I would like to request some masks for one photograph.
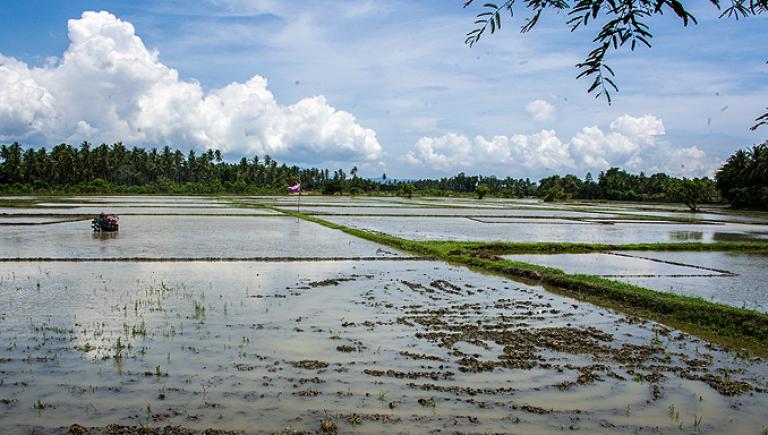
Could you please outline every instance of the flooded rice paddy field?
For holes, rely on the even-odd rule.
[[[721,268],[731,273],[712,280],[701,277],[696,277],[681,279],[662,277],[658,280],[642,277],[631,277],[628,281],[641,286],[657,290],[697,296],[707,299],[739,307],[743,307],[768,313],[768,256],[727,252],[633,252],[628,254],[666,261]]]
[[[506,255],[502,258],[523,262],[543,265],[560,269],[568,273],[575,273],[596,275],[604,277],[618,277],[635,276],[646,277],[676,275],[695,276],[699,275],[710,276],[719,276],[729,272],[721,269],[708,268],[701,266],[682,263],[674,264],[641,257],[642,253],[631,252],[627,253],[609,253],[565,254],[524,254]]]
[[[721,206],[704,205],[701,213],[689,213],[686,207],[676,204],[581,202],[559,203],[544,203],[535,199],[518,199],[488,198],[481,200],[473,198],[426,198],[323,196],[302,196],[302,210],[319,213],[344,214],[383,214],[447,215],[468,216],[487,215],[577,217],[587,216],[605,218],[633,215],[649,218],[717,221],[724,222],[768,224],[768,213],[733,211]],[[274,206],[294,209],[300,199],[295,196],[290,197],[280,196],[187,197],[169,196],[101,196],[45,197],[20,196],[16,197],[0,197],[0,200],[35,201],[35,207],[89,207],[89,212],[108,206],[119,208],[158,208],[152,213],[161,214],[164,208],[173,207],[189,209],[192,214],[195,208],[230,208],[233,203],[259,207]],[[264,208],[256,211],[246,209],[240,213],[270,212]]]
[[[662,225],[654,223],[624,222],[618,221],[609,224],[595,223],[585,225],[582,221],[566,224],[544,220],[533,225],[528,220],[500,222],[496,219],[488,222],[460,217],[437,217],[433,218],[411,217],[349,216],[325,216],[328,221],[355,228],[384,233],[408,239],[421,240],[450,240],[532,242],[570,242],[623,244],[630,243],[675,242],[698,241],[702,242],[723,241],[768,241],[768,226],[744,224],[688,223],[666,223]]]
[[[43,226],[0,226],[0,258],[134,258],[192,258],[311,257],[358,257],[399,255],[384,247],[313,223],[282,215],[245,217],[239,216],[123,216],[120,221],[120,231],[115,233],[93,233],[90,229],[90,221],[70,222]]]
[[[580,209],[597,210],[610,213],[640,215],[654,217],[667,217],[687,219],[696,219],[717,221],[744,222],[751,222],[764,224],[768,224],[768,212],[754,211],[743,211],[731,210],[722,206],[705,205],[700,207],[700,212],[694,213],[690,213],[687,208],[676,207],[669,204],[631,204],[613,203],[609,204],[599,203],[575,203],[573,204],[568,204],[567,208]]]
[[[522,208],[516,209],[509,209],[485,207],[438,208],[434,207],[415,207],[411,205],[390,206],[386,207],[372,206],[367,207],[355,206],[343,207],[327,205],[320,206],[316,205],[307,206],[302,204],[300,210],[306,213],[322,215],[405,215],[428,216],[502,216],[525,217],[558,218],[566,217],[571,218],[595,218],[608,219],[622,216],[615,214],[599,213],[559,210]],[[282,208],[295,211],[296,205],[291,206],[279,206]]]
[[[683,212],[661,211],[654,211],[632,210],[624,211],[616,210],[615,213],[619,215],[625,214],[652,217],[668,218],[687,219],[701,220],[717,222],[736,222],[749,223],[768,224],[768,217],[764,214],[746,214],[724,213],[695,213]]]
[[[47,207],[51,208],[64,207],[90,207],[95,204],[101,206],[105,205],[110,207],[121,208],[167,208],[171,207],[186,208],[216,208],[229,206],[231,204],[216,202],[176,202],[169,198],[162,202],[126,202],[98,201],[90,202],[86,201],[80,202],[76,202],[69,200],[58,202],[39,202],[35,204],[38,207]]]
[[[582,433],[643,431],[756,433],[763,429],[768,393],[768,366],[764,360],[722,352],[702,341],[670,329],[548,293],[544,289],[433,262],[341,261],[337,262],[167,263],[0,263],[1,333],[3,356],[0,362],[0,417],[5,433],[28,433],[32,427],[46,431],[71,425],[104,426],[113,423],[135,426],[181,425],[192,428],[319,430],[322,420],[332,420],[343,432],[446,431],[545,433],[575,430]]]
[[[655,219],[675,221],[686,220],[719,222],[748,223],[768,225],[768,212],[740,212],[719,208],[706,208],[700,213],[690,213],[687,208],[665,205],[656,207],[631,204],[620,204],[607,206],[603,204],[568,204],[556,205],[529,200],[477,200],[470,199],[458,200],[454,199],[438,201],[398,199],[358,201],[320,200],[305,198],[301,208],[304,212],[323,214],[406,215],[490,216],[528,216],[562,218],[562,217],[575,218],[589,217],[603,219],[629,219],[633,216],[644,219]],[[287,199],[270,201],[264,197],[258,204],[270,204],[283,208],[296,209],[296,200]]]
[[[544,288],[418,258],[313,223],[281,215],[269,206],[293,209],[297,197],[82,197],[33,199],[14,208],[4,201],[0,229],[0,433],[61,432],[74,423],[95,428],[115,424],[142,427],[178,426],[268,432],[287,430],[317,431],[333,422],[340,432],[459,432],[576,433],[703,432],[759,433],[768,423],[768,361],[750,354],[729,352],[680,331],[551,293]],[[302,197],[302,211],[374,214],[383,216],[323,216],[344,225],[418,239],[602,242],[703,241],[768,238],[768,227],[757,225],[659,222],[593,223],[614,218],[608,211],[553,206],[530,200],[399,198]],[[603,254],[599,261],[555,256],[525,260],[539,264],[560,260],[559,268],[605,275],[624,274],[644,286],[682,292],[740,306],[765,299],[765,258],[723,253],[669,253],[627,252],[642,259]],[[121,214],[119,234],[92,235],[89,220],[52,223],[102,211]],[[389,214],[420,214],[435,218],[385,216]]]
[[[295,195],[293,196],[248,196],[236,197],[236,200],[249,204],[270,205],[290,207],[295,207],[299,201],[304,205],[347,207],[398,207],[412,203],[408,199],[396,197],[376,197],[312,196],[303,196],[299,198]]]
[[[700,297],[704,299],[737,307],[768,312],[768,275],[765,271],[768,267],[768,256],[763,255],[727,252],[684,252],[618,251],[607,253],[570,254],[527,254],[505,255],[507,259],[557,268],[566,272],[595,275],[633,284],[654,290]]]
[[[38,225],[56,223],[66,221],[86,219],[75,216],[47,217],[28,216],[26,217],[7,217],[0,214],[0,225],[18,226],[31,225]]]
[[[55,198],[55,202],[70,201],[74,202],[103,203],[112,204],[127,203],[150,204],[156,203],[164,205],[183,204],[206,204],[213,205],[220,204],[227,205],[230,203],[229,199],[204,196],[168,196],[156,195],[124,196],[113,196],[105,195],[103,196],[79,196],[60,198]],[[54,200],[52,197],[47,200]]]
[[[217,215],[241,215],[262,214],[275,215],[280,213],[265,207],[244,207],[233,204],[232,200],[176,197],[148,197],[144,199],[140,197],[112,197],[66,198],[44,198],[33,203],[21,202],[13,206],[0,206],[0,216],[11,217],[15,215],[38,215],[97,214],[103,212],[124,215],[177,215],[181,214],[186,215],[206,214]],[[9,200],[9,196],[1,199]]]
[[[54,215],[96,215],[102,212],[109,213],[115,213],[119,215],[196,215],[200,214],[213,215],[277,215],[281,213],[265,208],[245,208],[213,206],[182,207],[178,206],[150,206],[120,205],[106,204],[102,206],[87,206],[65,207],[58,206],[32,207],[0,207],[0,216],[6,216],[11,217],[21,215],[45,216]]]

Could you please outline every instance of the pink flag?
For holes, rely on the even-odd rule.
[[[300,192],[301,186],[300,182],[296,184],[288,187],[288,191],[291,193],[295,193]]]

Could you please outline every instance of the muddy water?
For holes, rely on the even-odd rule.
[[[707,279],[702,277],[684,278],[661,277],[657,279],[645,278],[629,278],[628,281],[641,286],[658,290],[697,296],[710,300],[736,306],[768,312],[768,256],[763,255],[728,252],[626,252],[625,254],[667,261],[678,262],[725,269],[736,275],[714,279]]]
[[[0,215],[0,225],[20,225],[39,224],[43,224],[64,221],[62,220],[72,219],[72,217],[69,218],[65,217],[9,217]]]
[[[339,199],[311,197],[302,197],[300,204],[298,197],[284,197],[272,199],[255,201],[250,199],[245,199],[241,201],[246,204],[267,205],[271,205],[283,208],[294,210],[299,206],[303,209],[307,207],[326,207],[337,208],[342,211],[354,207],[369,207],[392,208],[398,208],[405,205],[396,202],[374,201],[367,201],[357,200],[353,198],[343,199]],[[430,208],[423,205],[425,210]]]
[[[432,262],[367,262],[245,263],[38,263],[0,264],[0,401],[3,433],[29,433],[32,427],[47,430],[76,423],[97,427],[112,423],[149,426],[176,425],[269,431],[285,429],[318,430],[321,419],[333,419],[342,432],[449,431],[551,433],[573,429],[583,433],[661,431],[665,432],[758,433],[765,424],[767,362],[724,353],[680,333],[547,293],[543,289]]]
[[[699,268],[696,264],[686,265],[654,261],[649,259],[634,257],[640,253],[627,252],[631,257],[614,255],[610,253],[566,254],[549,255],[543,254],[519,254],[502,256],[507,259],[557,268],[569,273],[578,273],[605,276],[646,276],[669,275],[698,275],[715,276],[724,275],[723,271],[715,270],[711,268]]]
[[[604,212],[661,217],[668,217],[688,219],[740,222],[750,222],[768,224],[768,213],[757,211],[739,211],[720,206],[702,206],[700,212],[690,213],[689,209],[679,204],[654,204],[592,203],[567,203],[562,205],[563,208],[578,208],[600,210]]]
[[[764,272],[768,266],[768,255],[721,252],[671,252],[627,251],[612,253],[569,254],[542,255],[522,254],[502,256],[507,259],[557,268],[569,273],[579,273],[603,276],[615,280],[634,284],[654,290],[694,296],[733,306],[768,312],[768,275]]]
[[[32,204],[23,204],[19,207],[0,207],[0,214],[97,214],[104,211],[121,214],[183,214],[187,215],[200,214],[278,214],[268,208],[240,207],[229,199],[220,198],[149,196],[144,197],[132,196],[121,197],[109,196],[94,196],[88,197],[39,198]]]
[[[336,257],[387,256],[398,255],[380,246],[313,223],[284,216],[225,217],[221,216],[123,216],[120,220],[120,231],[116,233],[92,233],[90,221],[71,222],[40,226],[0,226],[0,257],[11,258],[53,257],[57,258],[172,257]]]
[[[70,201],[74,202],[78,201],[92,203],[131,203],[150,204],[155,203],[164,205],[183,204],[208,204],[212,205],[219,204],[228,204],[229,201],[225,198],[201,196],[164,196],[160,195],[124,196],[111,196],[96,195],[92,196],[82,196],[58,198],[54,202]]]
[[[540,205],[545,204],[540,200],[533,198],[485,198],[481,200],[474,198],[455,198],[433,197],[415,197],[413,201],[429,203],[452,204],[498,204],[507,205],[511,204],[516,205]]]
[[[0,215],[7,215],[11,216],[20,214],[29,215],[70,214],[78,215],[85,214],[96,215],[102,212],[113,213],[120,215],[192,215],[200,214],[221,215],[275,215],[280,214],[270,209],[260,208],[210,207],[205,206],[189,207],[171,206],[167,207],[126,205],[122,203],[120,205],[108,204],[95,206],[57,207],[50,206],[30,207],[0,207]]]
[[[143,202],[108,201],[104,200],[89,202],[79,202],[72,200],[57,202],[37,202],[35,205],[39,207],[47,207],[51,208],[62,207],[92,207],[96,205],[100,207],[106,206],[124,208],[144,207],[159,208],[215,208],[226,207],[230,204],[225,203],[205,202],[184,202],[168,200],[169,201],[157,202],[151,201]]]
[[[618,215],[595,213],[544,209],[516,208],[467,207],[440,208],[436,207],[420,207],[416,208],[404,205],[400,207],[382,207],[378,206],[364,207],[351,206],[347,207],[329,206],[315,206],[302,206],[301,210],[308,213],[329,214],[355,214],[378,215],[434,215],[457,216],[492,216],[547,217],[556,218],[561,217],[584,218],[603,218],[607,219]],[[292,210],[296,208],[280,206]]]
[[[437,218],[325,216],[330,221],[356,228],[381,232],[410,239],[427,240],[497,240],[519,242],[568,242],[601,243],[682,242],[691,241],[708,242],[725,240],[738,241],[755,241],[768,240],[768,227],[761,225],[733,224],[688,224],[624,223],[619,221],[609,224],[591,224],[575,223],[568,225],[549,223],[545,220],[534,224],[524,221],[520,224],[511,221],[503,223],[485,222],[463,218]]]
[[[337,196],[307,195],[293,195],[289,196],[241,196],[227,197],[231,201],[260,204],[271,204],[285,206],[295,206],[300,199],[302,204],[324,206],[359,206],[398,207],[403,205],[408,199],[393,197]]]
[[[680,212],[658,211],[631,210],[629,211],[615,211],[619,214],[626,214],[639,215],[664,218],[666,217],[714,221],[739,222],[744,222],[764,224],[768,224],[768,216],[764,213],[741,214],[729,213],[692,213]]]

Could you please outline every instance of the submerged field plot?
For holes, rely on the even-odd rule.
[[[570,273],[578,273],[596,275],[634,284],[655,290],[698,296],[710,300],[734,306],[754,309],[764,312],[768,311],[768,276],[765,272],[768,267],[768,256],[733,252],[672,252],[630,251],[582,254],[558,254],[552,255],[532,254],[523,254],[504,256],[504,258],[558,268]]]
[[[671,221],[640,222],[636,221],[608,221],[598,222],[582,221],[564,222],[554,216],[550,219],[540,219],[532,223],[530,219],[481,219],[466,217],[413,217],[359,216],[325,216],[326,220],[349,227],[384,233],[408,239],[425,240],[453,240],[534,242],[614,243],[612,244],[699,241],[707,242],[718,241],[768,241],[768,226],[762,225],[728,223],[724,224],[705,222],[682,223]]]
[[[585,433],[631,433],[654,430],[670,433],[759,433],[768,425],[764,411],[768,403],[768,363],[755,353],[724,348],[674,328],[549,292],[539,284],[515,281],[407,253],[293,216],[197,216],[129,215],[121,218],[121,234],[111,238],[92,237],[88,221],[50,224],[38,227],[0,226],[0,427],[3,433],[65,432],[74,424],[100,429],[112,425],[150,428],[176,426],[261,432],[337,430],[341,432],[448,432]],[[765,256],[741,257],[715,252],[627,252],[634,255],[667,261],[642,260],[646,274],[719,276],[728,271],[756,289],[751,293],[756,300],[766,290],[754,265]],[[595,262],[587,274],[635,274],[632,263],[618,264]],[[233,198],[228,207],[270,207],[270,198]],[[471,238],[471,227],[462,227],[455,237]],[[156,203],[156,199],[132,198],[134,205]],[[540,231],[534,221],[519,231]],[[358,202],[333,198],[342,206]],[[515,203],[496,202],[513,210]]]

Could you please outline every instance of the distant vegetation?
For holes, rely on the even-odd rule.
[[[719,170],[716,175],[717,185],[723,196],[736,208],[768,208],[768,141],[760,145],[753,146],[751,150],[740,150],[733,154]]]
[[[379,190],[381,184],[357,176],[357,168],[353,168],[348,176],[343,170],[332,172],[316,168],[305,169],[278,163],[269,156],[245,158],[236,163],[224,162],[219,150],[211,150],[198,154],[193,150],[185,154],[180,150],[167,147],[147,150],[135,147],[129,149],[121,143],[93,147],[85,141],[78,147],[63,144],[53,147],[49,152],[45,149],[22,148],[18,143],[0,146],[0,193],[163,193],[180,194],[253,193],[284,193],[287,185],[301,182],[304,190],[316,191],[329,194],[344,192],[358,193]]]
[[[47,150],[21,147],[18,143],[0,146],[0,193],[11,194],[34,193],[93,193],[234,194],[284,193],[287,186],[299,182],[305,192],[328,194],[384,194],[410,197],[414,195],[448,196],[452,195],[510,197],[538,197],[548,201],[576,199],[639,201],[669,201],[684,202],[694,211],[699,204],[721,201],[721,196],[738,207],[765,208],[768,200],[768,142],[748,150],[738,150],[718,172],[716,183],[708,178],[680,179],[661,173],[649,175],[629,173],[617,167],[598,173],[596,181],[590,172],[583,179],[571,174],[563,176],[553,175],[540,180],[471,176],[461,173],[451,177],[406,181],[383,178],[373,180],[360,177],[355,166],[347,173],[341,169],[331,172],[327,169],[303,168],[278,163],[269,156],[246,158],[234,163],[224,161],[219,151],[211,150],[198,154],[193,150],[186,153],[166,147],[160,149],[127,148],[121,143],[93,147],[85,141],[78,147],[62,144]]]

